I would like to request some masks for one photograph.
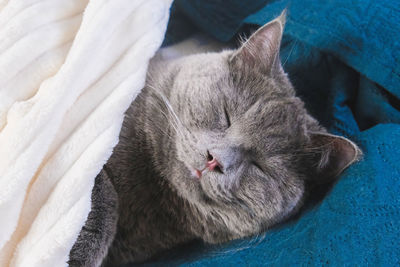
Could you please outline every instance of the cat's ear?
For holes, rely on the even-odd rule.
[[[339,175],[345,169],[360,158],[362,156],[362,152],[355,143],[344,137],[334,135],[326,133],[310,133],[311,143],[310,150],[313,160],[313,168],[314,168],[317,180],[314,182],[321,183],[328,182]]]
[[[236,62],[245,66],[261,68],[261,70],[268,72],[274,71],[274,69],[280,69],[279,51],[284,27],[286,20],[286,8],[280,16],[258,29],[231,57],[231,62]]]

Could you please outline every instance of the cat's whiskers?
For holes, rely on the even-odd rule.
[[[161,93],[156,89],[153,87],[149,85],[146,86],[151,89],[160,96],[161,96],[161,100],[162,100],[164,105],[166,106],[168,111],[169,111],[168,114],[164,112],[161,108],[157,108],[159,111],[171,125],[174,130],[177,134],[182,136],[182,133],[179,128],[178,124],[173,116],[169,110],[163,98]],[[165,133],[165,131],[161,129],[162,128],[157,126],[157,128],[164,133]],[[170,137],[172,138],[173,137],[169,135],[169,137]]]
[[[284,67],[291,55],[294,50],[295,47],[298,43],[298,39],[296,39],[292,47],[291,48],[291,49],[288,54],[288,55],[282,65],[282,67]]]
[[[160,127],[162,126],[154,122],[153,126],[155,126],[159,132],[160,131],[162,133],[172,141],[173,141],[174,136],[171,135],[170,132],[166,131],[165,127]],[[171,117],[172,116],[168,113],[167,115],[162,109],[157,108],[165,118],[168,122]],[[171,122],[173,130],[174,129],[176,133],[177,131],[176,127],[178,127],[173,123],[175,122]],[[140,94],[136,97],[141,98],[143,98],[144,97]]]
[[[172,118],[171,123],[177,133],[178,134],[183,138],[185,137],[185,133],[191,134],[190,133],[179,118],[172,107],[169,101],[164,94],[151,85],[147,85],[147,86],[160,96],[170,115],[171,115],[170,118]]]
[[[168,120],[172,117],[171,116],[169,112],[167,115],[164,111],[160,110],[159,110],[164,117]],[[171,124],[172,128],[176,131],[175,132],[179,134],[178,129],[178,127],[174,121],[172,121]],[[166,133],[165,130],[161,129],[161,127],[158,127],[158,128],[161,132]],[[169,135],[171,138],[173,137]]]

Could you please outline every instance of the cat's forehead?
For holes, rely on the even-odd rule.
[[[261,96],[275,95],[293,95],[294,92],[289,82],[284,78],[282,82],[282,74],[272,76],[262,72],[256,68],[251,69],[235,64],[230,61],[233,51],[228,50],[220,53],[210,53],[195,55],[183,58],[176,63],[178,72],[175,72],[174,86],[177,87],[195,90],[200,90],[200,88],[208,88],[213,90],[220,89],[225,91],[224,93],[228,96],[232,94],[236,96],[242,96],[241,101],[246,103],[246,100],[255,101]]]
[[[220,53],[210,53],[195,55],[190,56],[182,59],[179,63],[179,70],[175,80],[187,84],[211,84],[216,82],[228,76],[229,74],[228,58],[231,53],[229,52],[224,52]]]

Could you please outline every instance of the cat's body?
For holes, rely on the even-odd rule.
[[[145,88],[127,111],[120,137],[120,141],[109,160],[97,178],[92,197],[92,210],[82,231],[70,254],[70,266],[98,266],[105,259],[103,264],[113,266],[131,261],[141,261],[163,250],[194,239],[201,239],[210,243],[218,243],[259,233],[296,212],[301,205],[306,192],[307,184],[317,179],[328,180],[336,176],[359,156],[359,151],[355,145],[346,139],[326,134],[324,130],[305,110],[302,101],[298,98],[279,62],[278,54],[283,25],[283,15],[260,29],[240,50],[196,55],[166,62],[152,60]]]

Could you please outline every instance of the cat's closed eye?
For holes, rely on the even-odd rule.
[[[251,161],[251,163],[250,164],[256,168],[264,174],[265,173],[262,167],[255,161]]]
[[[226,106],[224,106],[224,113],[227,125],[227,127],[228,129],[231,125],[231,120],[228,112]]]

